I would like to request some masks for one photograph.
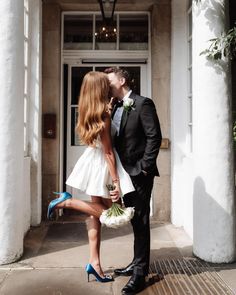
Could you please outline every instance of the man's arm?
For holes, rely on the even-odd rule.
[[[156,164],[156,159],[158,155],[160,146],[161,144],[162,137],[159,120],[157,115],[155,106],[152,100],[148,98],[146,98],[142,106],[141,112],[140,115],[141,121],[145,135],[146,135],[146,144],[145,151],[143,157],[141,161],[142,170],[146,171],[148,173],[152,171]]]

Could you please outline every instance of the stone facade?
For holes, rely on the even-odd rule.
[[[42,73],[42,116],[45,114],[56,114],[56,138],[54,139],[43,138],[42,143],[42,210],[43,208],[42,218],[45,219],[47,207],[49,202],[49,199],[52,198],[51,193],[59,190],[59,142],[60,144],[59,138],[60,130],[59,132],[60,112],[60,91],[61,83],[60,79],[61,73],[61,68],[60,64],[61,56],[61,10],[59,4],[50,4],[44,3],[42,16],[43,20],[43,38],[42,42],[43,44],[42,48],[43,52]]]
[[[78,1],[71,6],[65,1],[45,1],[43,5],[43,97],[42,106],[43,114],[48,113],[55,113],[57,117],[57,135],[56,139],[43,139],[43,162],[42,166],[43,188],[43,218],[45,218],[47,204],[51,196],[51,192],[59,189],[59,178],[60,172],[59,153],[60,145],[59,136],[60,132],[59,128],[60,112],[60,89],[61,85],[60,76],[61,27],[61,10],[74,11],[81,11],[85,10],[83,4]],[[134,5],[123,3],[117,4],[116,11],[151,11],[151,51],[152,71],[152,97],[156,105],[164,138],[170,138],[170,112],[169,108],[170,94],[170,36],[171,10],[170,1],[148,1],[144,4],[137,1]],[[160,171],[161,177],[155,180],[153,195],[153,218],[163,221],[170,221],[170,149],[164,149],[160,151],[158,159],[158,166]],[[91,0],[91,11],[99,9],[98,4]]]
[[[187,20],[188,0],[155,0],[137,1],[118,1],[116,11],[150,11],[151,21],[151,92],[159,115],[163,137],[171,140],[171,145],[166,149],[161,149],[158,162],[161,177],[155,180],[153,195],[153,218],[162,221],[171,221],[178,226],[183,226],[193,239],[194,254],[205,260],[213,262],[232,262],[235,258],[235,223],[234,172],[232,142],[232,134],[230,69],[228,61],[224,60],[217,64],[209,61],[198,54],[207,47],[209,39],[217,36],[228,28],[228,0],[206,0],[207,6],[200,1],[193,8],[193,54],[193,90],[192,151],[189,147],[188,108],[187,73]],[[0,206],[0,264],[9,263],[19,259],[23,252],[23,237],[31,225],[36,226],[44,219],[51,192],[60,189],[62,158],[60,151],[62,139],[61,91],[62,87],[61,74],[61,11],[87,11],[88,7],[93,11],[99,10],[97,0],[80,1],[76,0],[40,0],[22,1],[2,0],[0,6],[0,34],[1,38],[0,55],[0,107],[1,113],[0,150],[0,179],[1,183]],[[45,114],[56,114],[56,139],[44,138],[41,126]],[[24,7],[26,3],[25,14],[29,16],[28,33],[24,35]],[[27,127],[27,139],[24,149],[24,127]],[[23,100],[27,100],[27,112],[23,108]],[[26,125],[24,123],[24,114],[28,112]],[[235,79],[235,64],[233,64],[233,78]],[[24,42],[28,44],[27,50],[23,48]],[[25,90],[23,81],[25,76]]]

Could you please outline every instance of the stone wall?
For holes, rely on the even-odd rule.
[[[153,5],[151,16],[151,47],[152,69],[152,97],[155,103],[160,121],[163,138],[170,138],[170,70],[171,46],[170,42],[171,22],[171,9],[169,1],[164,1],[157,4]],[[155,179],[153,195],[154,209],[154,217],[162,221],[168,221],[170,218],[170,161],[170,149],[161,149],[158,158],[158,165],[160,173],[160,178]]]
[[[42,115],[49,113],[56,114],[57,125],[56,128],[56,138],[54,139],[42,138],[42,193],[43,199],[42,210],[43,208],[42,217],[44,220],[46,213],[47,205],[53,191],[58,190],[59,186],[59,133],[60,95],[60,40],[61,12],[59,4],[45,4],[44,2],[43,7],[43,50],[42,79],[43,79],[42,92]]]

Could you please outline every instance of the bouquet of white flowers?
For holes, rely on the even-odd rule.
[[[115,228],[117,228],[130,222],[134,215],[134,207],[129,207],[125,208],[125,207],[120,205],[120,204],[114,202],[110,208],[106,210],[104,210],[100,217],[100,222],[108,227]],[[114,186],[112,185],[107,185],[108,190],[110,191],[114,189]]]

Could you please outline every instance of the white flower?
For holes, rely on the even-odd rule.
[[[132,98],[128,97],[129,98],[125,98],[123,101],[123,106],[126,111],[130,111],[130,110],[135,108],[133,108],[134,102],[134,100]]]
[[[119,204],[115,203],[113,203],[111,207],[108,209],[103,211],[103,212],[100,217],[100,222],[108,227],[115,228],[117,228],[130,222],[134,214],[134,208],[132,207],[122,208]]]
[[[106,227],[117,228],[130,222],[134,215],[134,207],[131,207],[123,208],[117,203],[112,203],[112,206],[108,209],[103,211],[100,217],[100,220],[101,224],[108,226]],[[107,184],[109,185],[106,185],[109,191],[114,190],[115,186],[111,184]]]

